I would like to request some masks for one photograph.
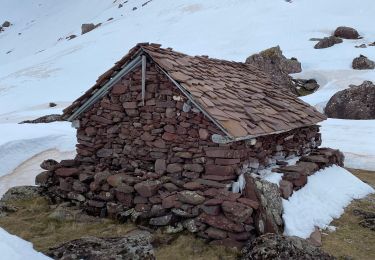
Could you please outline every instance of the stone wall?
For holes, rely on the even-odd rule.
[[[56,165],[44,165],[47,171],[38,176],[38,182],[48,187],[50,193],[82,204],[92,214],[146,222],[153,226],[167,226],[171,232],[184,228],[201,236],[211,239],[218,244],[235,244],[245,240],[254,233],[254,216],[260,204],[254,197],[230,191],[231,185],[243,172],[256,172],[260,169],[276,163],[281,164],[285,158],[306,154],[321,143],[318,126],[311,126],[276,135],[260,137],[251,141],[240,141],[227,144],[218,144],[211,141],[211,135],[216,134],[224,135],[215,125],[194,107],[189,107],[186,97],[152,64],[148,64],[146,90],[144,102],[142,106],[141,81],[140,68],[127,76],[114,86],[110,93],[81,116],[77,136],[77,155],[75,159],[63,161]]]

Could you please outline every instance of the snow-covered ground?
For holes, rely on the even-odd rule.
[[[322,86],[317,92],[302,99],[322,110],[331,96],[339,90],[347,88],[349,84],[358,84],[365,80],[375,80],[375,71],[355,71],[351,69],[351,61],[361,53],[375,60],[375,46],[362,49],[353,46],[375,41],[375,5],[373,0],[362,0],[358,3],[351,0],[295,0],[290,3],[283,0],[229,0],[225,1],[209,0],[154,0],[143,5],[148,0],[129,0],[119,9],[118,4],[126,1],[114,0],[66,0],[62,1],[40,0],[0,0],[0,23],[8,19],[13,25],[0,34],[0,177],[0,194],[13,184],[30,184],[38,170],[36,157],[40,159],[50,156],[58,159],[74,156],[75,131],[66,123],[57,123],[49,125],[18,125],[19,121],[59,112],[92,85],[101,74],[138,42],[156,42],[183,52],[194,55],[206,54],[212,57],[239,61],[243,61],[251,54],[279,44],[286,57],[297,57],[302,63],[303,71],[294,77],[316,78]],[[322,123],[323,145],[340,149],[345,152],[347,166],[374,170],[375,146],[375,121],[328,120]],[[356,40],[346,40],[342,43],[326,49],[316,50],[310,38],[328,36],[339,25],[353,26],[364,38]],[[83,23],[103,23],[100,27],[84,35],[80,35],[80,28]],[[19,169],[28,169],[27,176],[19,177]],[[48,102],[57,102],[58,107],[49,109]],[[69,41],[64,38],[73,34],[79,37]]]
[[[348,167],[358,169],[365,169],[375,171],[375,120],[352,120],[330,119],[321,123],[322,143],[322,147],[330,147],[339,149],[345,153],[345,166]]]
[[[5,229],[0,228],[0,250],[1,254],[0,258],[6,260],[46,260],[50,258],[34,250],[32,244],[16,236],[10,234],[4,230]]]
[[[284,210],[283,217],[285,225],[285,235],[296,236],[304,238],[308,238],[313,231],[317,227],[324,229],[328,227],[329,223],[335,218],[340,217],[343,212],[345,207],[354,199],[359,199],[364,197],[369,194],[374,192],[373,188],[366,184],[346,170],[338,166],[332,166],[317,172],[308,178],[307,184],[301,189],[293,193],[291,197],[287,200],[283,199],[283,206]]]

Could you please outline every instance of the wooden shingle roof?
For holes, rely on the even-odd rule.
[[[243,63],[209,58],[205,56],[191,56],[168,49],[160,48],[160,45],[152,44],[139,44],[134,48],[110,70],[103,74],[92,88],[70,106],[64,110],[64,117],[68,116],[80,106],[103,85],[126,63],[137,55],[146,53],[158,66],[185,90],[189,93],[196,103],[207,113],[224,129],[229,137],[234,139],[243,138],[243,139],[288,131],[297,128],[315,124],[327,118],[311,106],[301,100],[292,93],[287,92],[276,83],[271,81],[264,72],[251,65]]]

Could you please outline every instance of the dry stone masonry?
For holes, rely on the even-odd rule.
[[[287,101],[274,101],[271,97],[283,99],[279,89],[273,85],[267,94],[262,94],[265,87],[253,88],[256,93],[251,102],[260,107],[254,109],[240,131],[231,127],[235,124],[234,115],[242,116],[242,111],[251,106],[240,103],[229,103],[219,106],[209,102],[210,91],[205,93],[206,97],[198,91],[193,91],[207,107],[217,121],[234,123],[225,129],[234,134],[249,134],[261,131],[268,133],[253,138],[227,142],[222,138],[225,134],[215,122],[193,104],[164,70],[168,65],[162,56],[173,53],[168,49],[153,55],[159,58],[159,64],[151,59],[147,63],[144,90],[142,86],[142,68],[138,67],[122,77],[100,99],[79,115],[74,123],[77,127],[77,154],[74,160],[64,160],[59,163],[49,160],[42,163],[41,167],[46,170],[37,176],[36,183],[44,187],[47,193],[55,199],[64,199],[74,201],[91,214],[103,217],[107,216],[121,220],[127,220],[162,228],[167,232],[176,232],[185,229],[209,240],[213,244],[241,247],[244,241],[260,233],[272,232],[281,233],[283,229],[280,207],[281,203],[279,188],[252,177],[249,173],[255,173],[271,165],[282,164],[285,159],[309,154],[322,143],[319,128],[315,123],[326,117],[293,96]],[[70,114],[83,104],[116,74],[112,68],[100,77],[98,83],[64,112]],[[212,75],[208,72],[186,75],[181,72],[172,72],[174,76],[187,84],[195,84],[205,76]],[[221,61],[190,57],[178,61],[188,67],[189,62],[208,61],[217,69]],[[232,184],[241,178],[246,180],[246,187],[241,187],[240,192],[232,192]],[[226,102],[233,91],[229,87],[219,101]],[[243,70],[247,69],[244,64],[223,62],[224,66],[238,66]],[[283,130],[287,125],[284,121],[290,123],[291,130]],[[232,83],[240,80],[233,75]],[[276,111],[284,112],[281,117]],[[192,75],[196,77],[196,81],[191,80]],[[119,62],[116,67],[123,66]],[[275,131],[279,126],[281,130]]]

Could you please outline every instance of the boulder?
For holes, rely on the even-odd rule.
[[[11,25],[12,24],[8,21],[4,21],[6,22],[3,22],[2,27],[10,27]]]
[[[320,49],[327,48],[339,43],[342,43],[343,41],[342,39],[334,36],[329,36],[331,37],[324,37],[324,38],[319,40],[314,47],[316,49]]]
[[[279,45],[265,50],[257,54],[252,55],[246,59],[246,64],[249,64],[261,69],[267,74],[269,75],[271,79],[275,82],[279,82],[281,86],[289,90],[293,93],[297,94],[292,83],[292,78],[287,74],[293,73],[297,73],[302,71],[301,64],[298,60],[294,58],[288,59],[283,55]]]
[[[298,260],[302,259],[319,260],[332,260],[336,258],[324,252],[320,249],[310,244],[305,240],[294,236],[290,237],[270,233],[261,236],[253,240],[248,242],[242,250],[240,259],[243,260],[269,259],[280,260],[288,259],[289,260]]]
[[[88,23],[90,24],[82,24],[81,27],[81,33],[82,35],[91,31],[95,29],[97,27],[92,23]]]
[[[344,26],[340,26],[339,28],[338,26],[334,32],[334,36],[346,39],[357,39],[359,38],[359,34],[357,30],[353,28]]]
[[[103,260],[118,259],[148,260],[155,259],[154,252],[151,242],[152,238],[150,233],[146,231],[135,230],[122,237],[100,238],[90,236],[70,241],[49,249],[46,253],[49,256],[55,259],[99,259]]]
[[[36,186],[16,186],[18,187],[13,187],[8,190],[1,198],[1,202],[5,202],[23,200],[27,200],[35,198],[41,196],[41,188]]]
[[[77,36],[73,34],[68,36],[64,39],[71,40],[77,37]]]
[[[338,92],[333,96],[331,98],[327,104],[324,110],[325,114],[330,118],[351,119],[375,119],[375,86],[372,82],[368,81],[364,81],[361,85],[355,86],[350,86],[350,88]]]
[[[356,45],[355,48],[367,48],[367,45],[365,44],[359,44],[361,45]]]
[[[46,159],[48,160],[44,160],[41,164],[40,167],[45,170],[49,171],[53,171],[56,167],[58,163],[58,162],[52,159]]]
[[[48,171],[46,171],[39,173],[35,178],[35,184],[39,186],[44,186],[44,187],[48,186],[51,175],[52,177],[52,172]]]
[[[244,190],[244,197],[253,200],[259,201],[259,207],[256,214],[254,219],[255,227],[258,233],[262,234],[270,232],[271,233],[283,233],[283,224],[282,215],[283,209],[281,196],[279,188],[276,184],[260,179],[253,177],[249,175],[245,175],[246,184]]]
[[[305,95],[310,94],[315,91],[319,88],[319,85],[315,79],[307,79],[309,80],[303,79],[293,79],[293,82],[298,93],[301,96]]]
[[[369,59],[365,56],[364,55],[360,55],[359,57],[353,59],[352,66],[353,69],[360,70],[374,69],[375,67],[375,62]]]

